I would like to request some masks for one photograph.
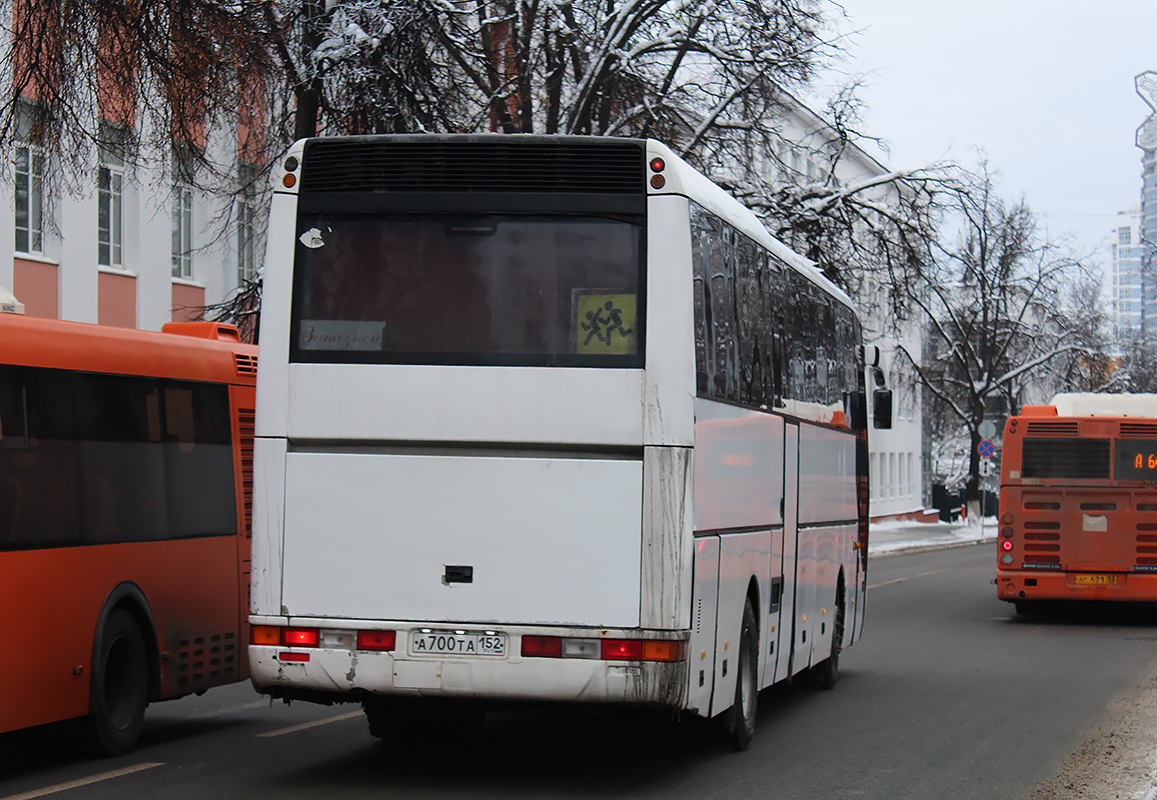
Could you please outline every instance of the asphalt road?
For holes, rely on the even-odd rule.
[[[830,693],[779,687],[761,695],[756,739],[749,751],[736,755],[720,745],[709,725],[675,724],[652,715],[553,709],[489,715],[482,733],[451,740],[416,740],[401,749],[371,739],[355,706],[269,705],[244,684],[149,708],[141,747],[126,757],[100,760],[78,755],[71,726],[0,736],[0,798],[190,798],[545,797],[846,798],[897,800],[904,798],[1019,798],[1057,772],[1066,758],[1110,713],[1114,699],[1132,692],[1157,665],[1157,616],[1150,612],[1086,611],[1042,618],[1019,618],[994,596],[994,547],[986,545],[876,559],[871,566],[868,622],[863,640],[843,655],[841,681]]]

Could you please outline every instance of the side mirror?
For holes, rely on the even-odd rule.
[[[878,429],[891,429],[893,413],[893,394],[890,389],[878,388],[873,391],[873,426]]]
[[[856,431],[866,430],[868,426],[867,401],[866,395],[863,391],[845,393],[845,413],[851,430]]]

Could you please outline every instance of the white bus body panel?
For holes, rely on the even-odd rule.
[[[643,371],[570,368],[315,364],[299,363],[289,365],[288,437],[293,441],[398,442],[488,442],[575,445],[639,446],[643,439]]]
[[[798,671],[793,645],[798,637],[795,633],[799,558],[797,521],[799,500],[798,481],[799,449],[799,424],[786,424],[785,429],[785,469],[783,573],[784,582],[783,597],[780,612],[781,623],[777,629],[777,648],[778,653],[775,681],[787,679]]]
[[[800,586],[797,590],[796,652],[799,657],[793,669],[818,663],[830,655],[836,617],[836,596],[838,578],[842,568],[845,581],[845,645],[850,641],[855,581],[858,575],[855,550],[852,545],[858,534],[856,520],[855,438],[845,433],[824,427],[806,425],[800,427],[799,481],[799,510]]]
[[[701,716],[708,717],[712,715],[712,693],[714,688],[716,631],[719,587],[720,537],[712,535],[696,537],[694,553],[694,587],[691,614],[691,636],[688,649],[688,698],[684,707]]]
[[[639,625],[642,504],[642,462],[626,460],[291,452],[287,456],[283,599],[288,614],[314,617],[635,627]],[[472,583],[445,583],[447,565],[473,567]]]
[[[284,524],[286,441],[282,439],[269,439],[255,438],[254,443],[254,469],[251,571],[250,586],[250,610],[252,614],[275,615],[281,613],[281,597],[283,554],[283,528]]]

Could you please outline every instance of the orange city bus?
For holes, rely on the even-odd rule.
[[[256,346],[241,345],[235,326],[216,323],[172,323],[157,333],[0,313],[0,624],[8,645],[0,662],[0,733],[78,717],[96,750],[112,756],[135,746],[148,702],[173,698],[248,678],[246,649]]]
[[[1024,613],[1046,600],[1157,601],[1157,395],[1060,394],[1048,406],[1024,406],[1021,415],[1007,420],[1003,443],[997,578],[998,596]]]

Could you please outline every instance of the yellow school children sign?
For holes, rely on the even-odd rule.
[[[576,353],[581,354],[598,354],[621,355],[636,352],[637,330],[636,295],[632,293],[610,293],[605,291],[591,290],[576,292]]]

